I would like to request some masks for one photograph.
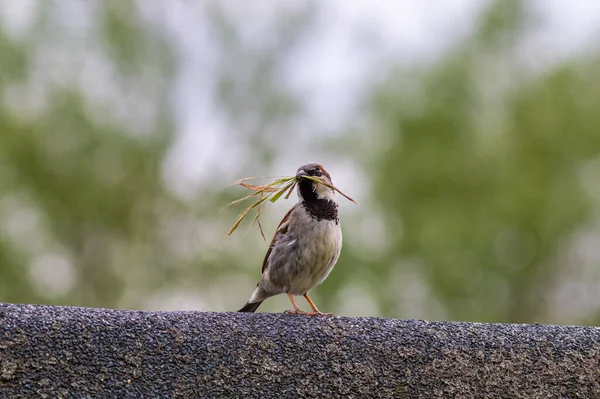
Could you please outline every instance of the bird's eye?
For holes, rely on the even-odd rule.
[[[322,172],[318,169],[314,171],[314,176],[320,177],[321,175],[322,177]]]

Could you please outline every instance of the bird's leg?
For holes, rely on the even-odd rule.
[[[288,292],[287,294],[294,308],[294,310],[286,310],[285,313],[290,314],[306,314],[307,312],[302,311],[298,306],[292,294]]]
[[[313,311],[317,313],[321,313],[313,302],[310,298],[306,292],[304,295],[303,295],[313,310]]]
[[[320,312],[316,306],[310,298],[306,292],[303,296],[307,301],[313,310],[313,312],[306,312],[307,315],[314,316],[331,316],[334,314],[330,313],[324,313]]]

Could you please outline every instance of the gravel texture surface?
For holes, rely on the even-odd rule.
[[[290,398],[294,397],[351,398],[600,398],[600,328],[589,327],[432,322],[375,318],[311,317],[281,314],[260,314],[184,312],[145,312],[82,308],[0,304],[0,398]]]

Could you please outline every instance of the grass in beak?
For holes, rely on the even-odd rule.
[[[232,184],[238,185],[253,191],[251,194],[231,202],[224,207],[226,208],[257,196],[258,199],[240,213],[229,230],[227,236],[231,236],[246,216],[252,209],[256,208],[257,212],[250,225],[257,223],[262,237],[266,240],[262,226],[260,222],[260,217],[264,203],[268,199],[272,204],[284,196],[284,199],[288,199],[299,181],[296,177],[281,177],[266,185],[251,185],[244,182],[260,178],[253,177],[240,179]],[[325,182],[322,178],[311,176],[302,177],[325,186],[337,192],[344,197],[354,203],[356,203],[354,200],[342,192],[336,187]]]
[[[356,201],[344,193],[336,187],[327,183],[321,178],[313,176],[305,176],[303,177],[307,179],[323,185],[337,192],[344,197],[350,201],[356,204]]]

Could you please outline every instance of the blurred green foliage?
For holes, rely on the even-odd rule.
[[[222,237],[238,210],[216,211],[241,193],[226,187],[229,177],[293,173],[271,169],[284,149],[327,133],[298,138],[282,133],[302,119],[306,105],[280,78],[295,48],[316,39],[308,34],[319,8],[285,9],[268,28],[272,39],[260,45],[244,36],[219,2],[208,2],[198,9],[207,19],[216,50],[213,61],[219,73],[211,94],[227,126],[228,142],[241,154],[227,174],[215,166],[211,181],[201,186],[192,198],[181,198],[171,192],[163,168],[177,139],[173,95],[178,62],[172,34],[140,8],[140,1],[92,1],[86,24],[74,25],[65,16],[66,3],[38,2],[34,20],[24,34],[0,30],[0,196],[0,301],[115,307],[170,307],[169,298],[182,295],[205,309],[234,310],[243,304],[255,284],[266,245],[255,231],[224,246]],[[332,159],[343,149],[345,158],[363,168],[365,192],[359,206],[342,215],[345,240],[342,258],[326,283],[315,291],[319,308],[350,314],[508,322],[600,323],[597,266],[582,267],[588,261],[573,255],[585,234],[597,231],[598,196],[589,190],[600,175],[600,97],[600,58],[597,53],[581,55],[538,71],[522,61],[518,48],[537,20],[522,1],[493,1],[473,30],[430,67],[415,67],[399,61],[390,63],[372,83],[364,100],[368,129],[349,126],[328,142]],[[567,296],[569,284],[591,280],[591,292],[580,294],[588,285],[574,285],[578,295]],[[265,311],[281,311],[286,298],[263,304]],[[277,213],[263,223],[276,224]],[[341,186],[352,196],[352,187]]]
[[[97,14],[92,22],[100,37],[91,40],[84,31],[77,34],[61,12],[69,4],[39,2],[29,36],[10,38],[10,32],[0,31],[0,41],[4,43],[0,60],[4,101],[0,110],[0,163],[3,169],[1,190],[2,218],[7,228],[0,241],[0,298],[5,301],[22,302],[76,303],[93,306],[117,306],[132,270],[127,270],[130,258],[145,259],[147,271],[136,270],[137,277],[153,269],[155,252],[156,204],[164,205],[171,200],[163,187],[161,165],[174,136],[170,113],[164,111],[150,117],[146,126],[139,126],[135,119],[143,107],[164,108],[167,99],[172,71],[165,59],[171,57],[163,39],[153,33],[155,27],[145,21],[131,1],[94,2]],[[47,278],[53,275],[53,260],[64,258],[71,266],[75,279],[70,290],[54,294],[35,284],[36,263],[47,270]],[[104,80],[99,95],[95,99],[86,84],[93,85],[95,75]],[[97,64],[87,63],[86,57],[97,57]]]
[[[383,205],[392,242],[381,262],[371,265],[383,277],[394,260],[403,259],[416,262],[436,299],[443,304],[449,319],[516,322],[557,321],[551,308],[553,294],[562,281],[561,268],[565,267],[565,248],[576,232],[592,222],[598,203],[587,194],[580,177],[583,166],[600,156],[599,114],[600,58],[588,57],[565,63],[534,77],[516,59],[514,49],[524,29],[514,22],[530,25],[523,2],[497,2],[482,18],[480,28],[432,69],[412,76],[401,72],[376,91],[371,107],[381,140],[387,144],[386,149],[376,154],[369,164],[376,201]],[[408,97],[399,87],[411,78],[421,83]],[[383,313],[392,313],[397,302],[396,292],[390,291]]]

